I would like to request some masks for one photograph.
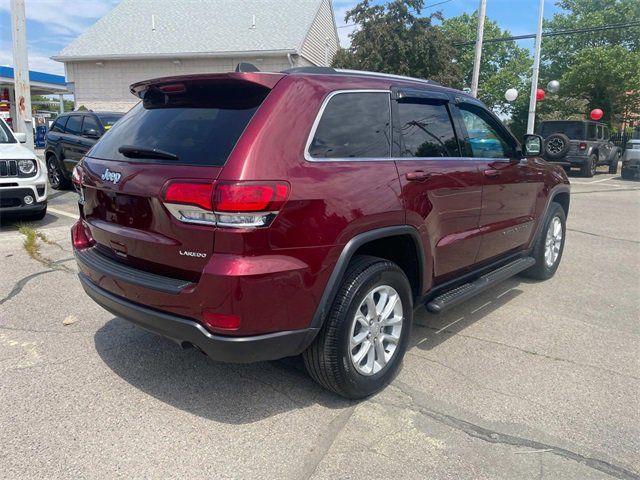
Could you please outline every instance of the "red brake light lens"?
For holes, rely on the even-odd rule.
[[[216,186],[214,197],[214,210],[217,212],[277,212],[282,206],[287,199],[289,192],[289,185],[283,182],[265,183],[256,184],[248,183],[221,183]]]
[[[184,84],[169,84],[167,85],[163,85],[159,87],[159,90],[165,93],[181,93],[186,91],[186,88]]]
[[[579,145],[579,150],[586,150],[587,146],[587,144],[583,142],[582,141]]]
[[[175,182],[168,185],[164,193],[164,202],[191,205],[210,211],[212,210],[212,201],[213,185],[209,183],[197,183]]]
[[[94,245],[95,241],[92,237],[90,233],[82,220],[80,220],[74,224],[71,230],[72,243],[75,249],[79,250],[88,248]]]

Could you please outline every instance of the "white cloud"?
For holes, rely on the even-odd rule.
[[[81,33],[98,19],[102,17],[116,5],[119,0],[87,0],[62,2],[58,0],[31,0],[26,3],[26,19],[39,23],[52,34],[65,34],[71,36],[76,36]],[[10,1],[0,1],[0,10],[10,13]]]

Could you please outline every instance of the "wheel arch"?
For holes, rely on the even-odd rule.
[[[414,298],[420,296],[423,286],[423,279],[425,264],[425,254],[421,238],[417,229],[408,225],[399,225],[380,228],[368,231],[355,236],[345,245],[331,274],[315,312],[310,327],[315,328],[321,328],[328,311],[335,298],[350,261],[355,255],[364,254],[383,258],[394,262],[404,271],[411,285]]]

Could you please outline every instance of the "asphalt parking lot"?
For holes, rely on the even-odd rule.
[[[330,395],[310,380],[295,360],[246,365],[219,364],[194,351],[188,351],[112,316],[87,298],[77,280],[69,242],[69,229],[76,215],[75,194],[54,192],[47,217],[35,226],[50,243],[41,242],[40,256],[32,259],[23,248],[23,237],[15,223],[3,222],[0,231],[0,478],[258,478],[281,479],[333,478],[518,479],[532,478],[569,479],[640,478],[640,183],[621,180],[619,176],[600,173],[591,180],[574,176],[565,253],[556,277],[542,284],[516,277],[442,316],[417,313],[411,345],[399,376],[385,391],[363,402],[352,403]]]

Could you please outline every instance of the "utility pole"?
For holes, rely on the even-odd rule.
[[[486,0],[480,0],[478,14],[477,37],[476,35],[475,51],[472,80],[471,89],[471,94],[473,97],[477,97],[479,80],[480,66],[482,52],[484,28],[486,9]]]
[[[33,121],[31,103],[28,62],[26,29],[25,8],[25,0],[11,0],[12,45],[13,51],[14,80],[15,96],[15,104],[16,118],[13,126],[16,132],[26,133],[26,146],[32,150],[34,149]]]
[[[534,132],[535,123],[536,105],[537,101],[536,97],[536,93],[538,86],[539,69],[541,52],[542,31],[543,23],[543,16],[544,0],[540,0],[539,5],[539,11],[537,31],[535,44],[534,61],[532,75],[529,110],[528,114],[527,131],[528,135]]]

